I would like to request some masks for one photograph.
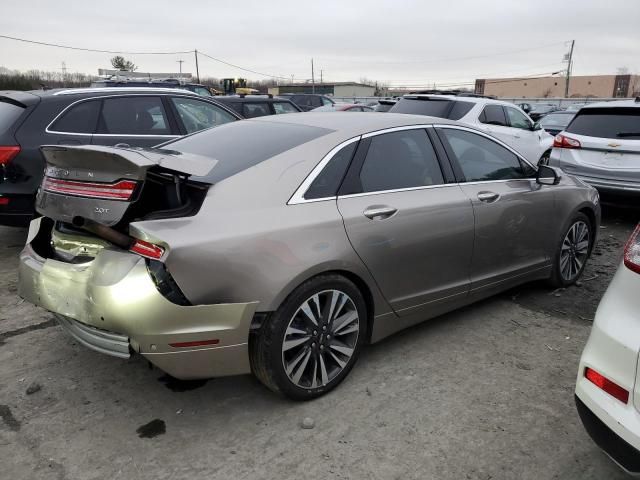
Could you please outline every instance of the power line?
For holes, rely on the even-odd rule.
[[[192,53],[194,50],[169,52],[138,52],[120,51],[104,50],[84,48],[38,41],[31,40],[20,38],[3,35],[0,35],[0,38],[26,43],[61,48],[72,50],[102,53],[116,54],[139,55],[172,55]]]
[[[278,75],[274,75],[257,71],[242,67],[238,65],[219,59],[209,55],[201,51],[198,51],[198,54],[206,57],[212,60],[232,67],[241,70],[259,75],[268,77],[281,79],[288,80],[289,77],[282,76]]]

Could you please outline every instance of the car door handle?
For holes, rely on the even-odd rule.
[[[368,207],[363,213],[367,218],[372,219],[385,219],[390,217],[394,215],[397,211],[397,209],[393,207]]]
[[[492,203],[498,200],[500,196],[498,193],[486,191],[482,191],[477,194],[477,198],[481,201],[487,203]]]

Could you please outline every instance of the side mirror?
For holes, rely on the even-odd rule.
[[[561,170],[557,168],[546,165],[538,165],[538,170],[536,178],[537,183],[541,185],[557,185],[560,181],[562,174]]]

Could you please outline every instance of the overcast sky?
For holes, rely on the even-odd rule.
[[[69,1],[3,0],[0,17],[0,34],[34,40],[95,49],[138,51],[177,51],[197,49],[210,55],[256,71],[302,81],[311,77],[310,60],[314,57],[317,79],[322,69],[324,81],[358,81],[364,77],[393,85],[458,84],[479,78],[546,74],[563,69],[562,56],[568,49],[568,41],[575,39],[574,74],[613,74],[620,67],[627,67],[631,73],[640,73],[640,0],[453,0],[446,2],[411,0],[327,0],[309,1],[275,0],[201,1],[187,0],[167,2],[149,0]],[[96,74],[98,68],[109,68],[109,54],[81,52],[26,44],[0,38],[0,65],[12,69],[60,70],[63,60],[68,70]],[[184,60],[183,71],[196,72],[193,54],[177,55],[124,55],[139,66],[139,71],[178,72],[178,60]],[[200,56],[200,76],[268,78],[238,70]]]

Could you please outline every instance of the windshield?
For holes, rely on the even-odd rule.
[[[640,108],[625,108],[615,107],[613,108],[586,108],[581,110],[566,129],[567,132],[581,135],[604,138],[631,139],[640,139]]]
[[[560,127],[564,128],[568,125],[574,116],[574,114],[569,114],[564,113],[560,114],[551,114],[547,115],[540,120],[540,125],[543,127]]]

